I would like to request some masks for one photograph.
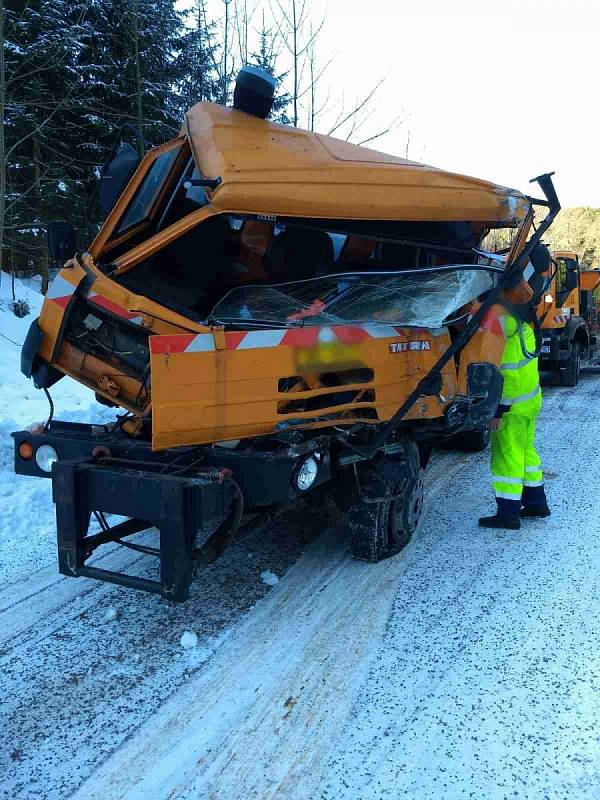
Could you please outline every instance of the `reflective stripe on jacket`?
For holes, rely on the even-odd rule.
[[[529,324],[520,322],[513,315],[504,315],[501,320],[505,338],[505,346],[500,367],[504,380],[503,392],[498,411],[498,416],[507,413],[517,414],[527,416],[536,416],[541,406],[541,392],[539,380],[538,359],[529,355],[535,352],[536,345],[534,332]]]

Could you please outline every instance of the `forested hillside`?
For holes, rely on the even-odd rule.
[[[27,0],[8,0],[3,9],[3,36],[2,105],[5,141],[0,142],[1,175],[0,232],[4,269],[14,269],[18,274],[47,273],[45,226],[50,219],[67,219],[75,225],[82,246],[92,238],[102,218],[96,198],[99,174],[123,122],[133,123],[150,146],[177,135],[185,109],[199,100],[227,100],[236,64],[231,52],[233,23],[220,27],[206,17],[203,0],[197,0],[192,14],[178,13],[174,0]],[[249,53],[244,60],[277,71],[272,31],[262,28],[257,53]],[[282,91],[276,113],[284,116],[289,98]]]
[[[590,267],[600,267],[600,209],[594,208],[568,208],[562,210],[546,235],[545,239],[553,250],[568,249],[579,253],[581,263]]]

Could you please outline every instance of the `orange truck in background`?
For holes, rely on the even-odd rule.
[[[600,284],[600,270],[589,270],[581,267],[577,253],[565,250],[552,252],[554,266],[552,278],[541,299],[537,311],[542,326],[542,345],[540,355],[540,369],[554,374],[562,386],[576,386],[579,380],[580,368],[595,364],[599,357],[600,334],[598,304],[595,291]]]
[[[133,147],[124,144],[105,168],[99,190],[109,215],[88,251],[76,253],[71,230],[65,222],[49,226],[50,252],[68,259],[52,285],[22,350],[22,371],[47,393],[64,375],[87,386],[100,402],[122,411],[111,425],[77,425],[52,419],[37,429],[14,432],[16,472],[51,479],[56,506],[59,569],[64,575],[91,577],[185,601],[195,568],[220,556],[247,514],[277,508],[327,487],[348,510],[353,555],[374,562],[400,552],[417,526],[424,501],[422,475],[432,446],[458,434],[484,433],[501,397],[502,299],[525,304],[534,293],[523,276],[531,256],[560,207],[549,174],[536,179],[547,199],[538,201],[514,190],[388,155],[319,134],[267,122],[275,87],[271,75],[245,67],[239,75],[232,108],[201,102],[189,111],[179,137],[148,152],[138,164]],[[108,542],[123,544],[159,559],[159,577],[115,573],[89,563],[89,556]],[[503,265],[494,265],[478,251],[491,228],[514,228],[514,244]],[[158,529],[157,545],[140,544],[130,537],[146,529]],[[544,205],[548,213],[532,234],[533,208]],[[119,514],[127,519],[112,525],[105,514]]]

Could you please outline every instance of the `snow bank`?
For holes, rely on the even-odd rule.
[[[5,273],[1,273],[0,280],[0,337],[5,343],[7,339],[14,346],[20,346],[23,342],[32,319],[38,316],[44,298],[32,288],[27,286],[16,278],[15,282],[15,300],[24,300],[30,308],[30,315],[23,318],[18,318],[12,313],[11,306],[13,299],[10,277]],[[4,357],[4,348],[1,353]]]
[[[55,561],[55,520],[49,481],[15,475],[13,468],[13,446],[10,434],[31,424],[45,421],[48,416],[48,403],[43,392],[36,390],[32,382],[24,377],[20,370],[20,357],[21,347],[31,323],[39,314],[43,300],[42,296],[19,281],[15,280],[15,296],[29,304],[30,314],[23,318],[17,318],[11,310],[12,294],[10,278],[2,272],[0,287],[0,505],[5,511],[0,520],[0,578],[4,583],[19,579],[24,564],[29,570]],[[69,378],[64,378],[51,389],[58,419],[86,422],[91,421],[107,421],[114,418],[114,411],[98,405],[92,392]],[[30,551],[30,558],[24,557],[23,549]]]

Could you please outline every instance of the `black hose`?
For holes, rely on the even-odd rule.
[[[45,431],[47,431],[53,419],[54,413],[54,404],[52,400],[51,396],[47,388],[43,386],[43,390],[47,398],[50,408],[49,416],[46,423],[43,427]]]
[[[538,358],[541,352],[542,342],[541,322],[534,312],[532,323],[535,339],[535,346],[533,352],[529,351],[526,345],[523,331],[524,321],[517,319],[518,331],[522,352],[526,359],[531,359]]]

